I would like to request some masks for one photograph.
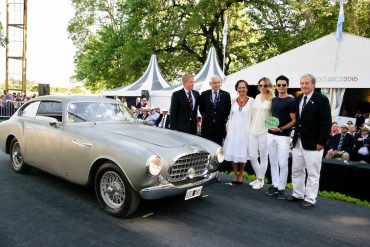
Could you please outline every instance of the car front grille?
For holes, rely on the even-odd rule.
[[[170,182],[179,182],[188,179],[188,170],[192,167],[195,171],[195,177],[202,175],[203,175],[206,170],[207,170],[209,153],[203,152],[197,152],[199,153],[194,153],[185,155],[178,158],[178,159],[174,160],[168,171],[169,175],[168,180]]]

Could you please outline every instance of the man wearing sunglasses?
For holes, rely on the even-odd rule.
[[[286,76],[282,75],[276,78],[276,89],[278,93],[278,97],[274,97],[272,100],[272,107],[271,105],[272,116],[279,119],[279,127],[268,129],[267,140],[267,144],[271,171],[272,185],[265,194],[271,196],[276,196],[277,199],[281,200],[285,200],[285,196],[284,194],[287,181],[288,171],[288,162],[290,146],[290,133],[296,121],[295,106],[295,100],[292,96],[288,95],[289,80]]]

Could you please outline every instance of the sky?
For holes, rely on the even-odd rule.
[[[73,60],[75,53],[75,48],[71,40],[68,39],[67,26],[69,21],[73,16],[73,7],[70,0],[28,0],[27,60],[27,81],[36,81],[40,83],[46,83],[53,87],[67,87],[71,86],[70,78],[74,72],[74,65]],[[5,47],[0,47],[0,83],[5,82],[5,59],[6,61]],[[0,16],[5,35],[6,21],[6,1],[0,1]]]

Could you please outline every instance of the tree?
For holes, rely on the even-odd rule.
[[[228,19],[228,37],[226,67],[226,74],[234,72],[306,43],[335,31],[339,8],[336,0],[294,0],[290,1],[262,0],[153,0],[72,0],[76,10],[76,15],[69,24],[68,31],[77,48],[76,61],[76,80],[83,81],[92,90],[117,87],[131,83],[140,77],[147,66],[151,54],[156,54],[162,73],[168,81],[172,81],[185,72],[196,73],[205,61],[210,48],[214,46],[220,63],[222,65],[222,29],[226,15]],[[370,33],[369,16],[370,10],[368,0],[348,0],[345,6],[346,19],[344,31],[368,37]]]

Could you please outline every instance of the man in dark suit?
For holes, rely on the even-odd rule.
[[[211,89],[203,92],[200,97],[199,109],[202,116],[201,132],[201,136],[205,138],[215,142],[222,146],[223,141],[226,136],[226,124],[231,108],[231,99],[229,93],[220,89],[221,85],[221,78],[216,75],[211,77],[210,83]]]
[[[340,158],[343,160],[345,160],[349,161],[350,155],[353,149],[353,136],[349,133],[348,132],[349,128],[348,124],[342,124],[340,127],[341,134],[337,134],[330,138],[329,149],[327,153],[325,158],[327,159]]]
[[[170,125],[170,117],[168,113],[168,110],[167,109],[163,109],[162,112],[159,117],[156,123],[156,126],[161,128],[165,128],[168,129]]]
[[[172,94],[171,100],[170,115],[171,129],[176,130],[187,133],[196,135],[197,131],[197,114],[199,102],[199,92],[193,90],[194,84],[194,76],[190,74],[186,74],[182,76],[183,89],[177,91]]]
[[[296,114],[297,118],[293,140],[293,149],[292,154],[293,158],[292,173],[293,195],[287,198],[288,201],[302,201],[302,208],[310,208],[315,205],[319,187],[320,172],[322,163],[322,159],[324,147],[328,139],[332,121],[331,116],[330,104],[327,97],[319,93],[314,91],[316,80],[314,76],[310,74],[305,74],[300,79],[300,84],[303,94],[297,98],[296,105]],[[306,178],[306,169],[307,171],[307,181],[305,184]]]

